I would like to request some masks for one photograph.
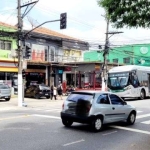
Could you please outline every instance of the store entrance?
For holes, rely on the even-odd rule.
[[[74,83],[73,74],[66,74],[67,85],[69,86],[73,85],[74,87]]]
[[[43,83],[44,85],[45,81],[45,73],[28,73],[27,71],[26,76],[26,86],[38,84],[42,84]]]

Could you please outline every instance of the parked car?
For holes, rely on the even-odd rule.
[[[61,114],[62,123],[67,127],[71,126],[74,122],[90,124],[95,131],[100,131],[102,128],[103,124],[112,123],[120,121],[125,121],[130,125],[134,124],[136,117],[136,108],[127,104],[123,99],[118,96],[114,94],[109,92],[93,91],[85,90],[87,91],[75,91],[70,94],[64,102]]]
[[[38,99],[42,97],[46,97],[48,100],[50,97],[50,87],[43,84],[39,84],[35,85],[31,85],[25,88],[25,94],[24,92],[26,98],[27,97],[33,97],[37,99]]]
[[[0,99],[6,99],[4,100],[9,101],[11,96],[11,88],[6,84],[0,84]]]

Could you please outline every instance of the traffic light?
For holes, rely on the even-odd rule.
[[[60,16],[60,29],[66,29],[67,25],[67,13],[61,13]]]
[[[29,45],[25,45],[25,58],[28,59],[31,57],[31,47]]]

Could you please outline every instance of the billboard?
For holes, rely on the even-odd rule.
[[[32,51],[31,60],[36,61],[45,61],[45,46],[43,45],[32,44]]]

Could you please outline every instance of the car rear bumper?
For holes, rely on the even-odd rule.
[[[11,97],[10,95],[0,95],[0,98],[3,99],[7,99]]]
[[[40,95],[39,93],[40,97],[50,97],[50,94],[48,93],[40,93]]]
[[[80,116],[69,114],[62,112],[61,113],[61,119],[65,119],[70,120],[74,122],[83,123],[87,123],[87,124],[91,123],[92,119],[93,121],[94,116]]]

